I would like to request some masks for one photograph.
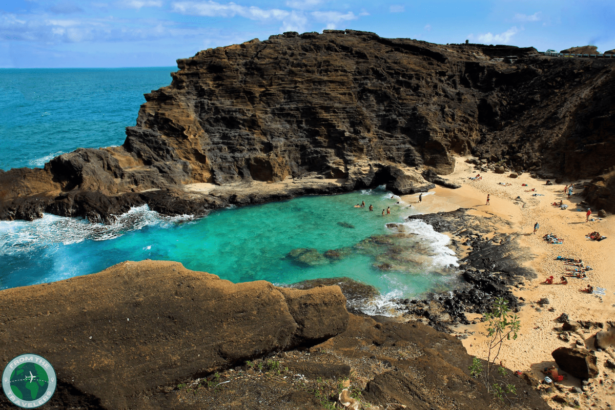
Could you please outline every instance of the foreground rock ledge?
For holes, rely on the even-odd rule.
[[[281,290],[264,281],[234,284],[210,274],[187,270],[179,262],[124,262],[97,274],[54,283],[6,290],[0,293],[0,349],[4,365],[19,354],[30,353],[41,355],[51,362],[57,373],[59,385],[55,396],[86,396],[88,403],[111,409],[134,408],[139,393],[189,377],[198,377],[264,354],[299,346],[313,345],[344,331],[349,320],[345,307],[346,301],[339,288],[334,286],[304,290]]]
[[[232,367],[246,372],[245,361],[273,354],[284,357],[283,365],[303,374],[315,384],[317,378],[332,379],[334,384],[351,373],[364,382],[353,387],[361,389],[365,401],[372,404],[372,409],[410,408],[421,409],[490,409],[499,406],[480,383],[469,375],[468,366],[473,362],[458,339],[418,323],[377,323],[373,318],[350,315],[345,308],[346,301],[338,286],[324,286],[306,290],[277,288],[265,281],[235,284],[207,273],[186,270],[179,262],[124,262],[100,273],[49,284],[0,291],[0,346],[3,366],[15,356],[25,353],[40,354],[54,365],[58,378],[58,389],[46,409],[80,408],[85,409],[323,409],[323,402],[294,377],[272,377],[259,374],[238,379],[217,389],[203,389],[187,394],[177,386]],[[548,405],[522,380],[509,373],[507,382],[515,384],[518,392],[514,408],[548,410]],[[12,408],[4,396],[0,394],[0,408]]]

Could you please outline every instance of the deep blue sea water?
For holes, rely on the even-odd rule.
[[[52,158],[62,153],[70,152],[78,148],[95,148],[122,144],[125,139],[125,127],[135,125],[139,106],[145,102],[143,95],[171,83],[170,73],[177,70],[169,66],[166,68],[107,69],[0,69],[0,169],[6,170],[21,167],[41,167]]]
[[[111,225],[92,224],[86,221],[49,215],[33,222],[0,222],[0,289],[55,281],[96,272],[126,260],[171,260],[183,263],[187,268],[209,272],[234,282],[265,280],[282,285],[313,279],[346,276],[377,287],[383,296],[377,303],[384,307],[391,298],[416,296],[433,289],[443,290],[454,286],[456,257],[446,246],[449,239],[422,222],[403,222],[403,217],[414,213],[413,209],[381,189],[332,196],[306,197],[278,203],[216,211],[198,221],[189,216],[170,218],[162,217],[145,207],[134,209]],[[170,68],[162,69],[86,70],[0,70],[0,166],[4,168],[41,166],[53,156],[82,147],[120,145],[124,139],[124,127],[135,124],[139,107],[144,101],[143,94],[170,83]],[[327,250],[337,250],[345,256],[338,261],[323,257]],[[301,258],[290,257],[288,253],[305,248],[314,249]],[[374,212],[353,206],[363,200],[376,208]],[[403,223],[401,235],[398,228],[386,228],[388,222]],[[391,206],[392,214],[383,218],[380,210]]]

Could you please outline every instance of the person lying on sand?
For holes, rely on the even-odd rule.
[[[580,279],[584,279],[587,278],[586,274],[582,272],[578,272],[574,273],[569,273],[564,276],[578,278]]]
[[[593,293],[593,286],[589,285],[586,285],[588,286],[584,289],[580,289],[581,292],[585,292],[590,294]]]
[[[568,282],[565,276],[563,276],[562,275],[560,284],[565,285],[569,284],[568,283]]]
[[[558,369],[554,366],[550,366],[552,367],[544,368],[542,371],[542,373],[550,377],[555,381],[559,381],[557,382],[563,381],[564,377],[564,376],[559,374]]]
[[[551,276],[545,280],[544,284],[553,284],[554,277],[552,276]]]

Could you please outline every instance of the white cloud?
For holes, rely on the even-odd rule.
[[[287,6],[293,9],[299,9],[303,10],[308,9],[312,9],[320,5],[326,1],[324,0],[287,0],[286,3]]]
[[[172,11],[188,15],[193,15],[211,17],[234,17],[238,15],[242,17],[254,20],[283,20],[290,16],[290,12],[278,9],[272,9],[266,10],[254,6],[248,7],[239,5],[232,2],[225,4],[221,4],[213,1],[209,1],[205,3],[189,2],[178,2],[172,4]]]
[[[301,12],[296,11],[292,11],[288,17],[283,20],[283,24],[280,30],[284,32],[288,31],[305,32],[307,28],[308,22],[308,18]]]
[[[317,11],[311,13],[314,18],[318,21],[326,23],[326,29],[335,29],[337,25],[344,21],[354,20],[358,18],[353,12],[349,12],[344,14],[339,12],[331,11],[325,12]]]
[[[431,27],[432,28],[430,24],[428,24],[423,28],[427,31],[431,31]]]
[[[479,43],[488,44],[505,44],[509,43],[513,36],[519,32],[518,27],[513,27],[508,30],[500,34],[491,34],[493,33],[479,34],[476,38]],[[469,39],[473,39],[474,37],[471,33],[468,37]]]
[[[405,11],[405,7],[402,5],[391,5],[389,8],[390,12],[393,13],[401,13]]]
[[[145,7],[162,7],[162,0],[124,0],[119,3],[120,7],[139,9]]]
[[[541,20],[540,16],[541,12],[536,12],[536,13],[532,15],[528,15],[517,13],[514,18],[516,21],[525,22],[536,22]]]

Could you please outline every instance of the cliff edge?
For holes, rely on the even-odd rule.
[[[508,46],[442,45],[407,39],[387,39],[370,32],[325,30],[323,34],[291,32],[237,45],[201,51],[191,58],[179,60],[171,85],[145,95],[135,127],[128,127],[123,147],[80,150],[54,158],[41,170],[18,169],[0,173],[0,219],[35,219],[44,212],[103,221],[134,206],[146,204],[162,213],[200,213],[232,203],[256,203],[306,194],[340,192],[383,184],[401,195],[428,189],[430,185],[421,174],[430,170],[444,176],[453,171],[453,155],[472,154],[523,170],[575,179],[599,177],[615,165],[615,78],[613,61],[606,59],[559,59],[541,56],[534,49]],[[615,201],[606,200],[609,210],[615,211]],[[260,185],[282,183],[265,191]]]

